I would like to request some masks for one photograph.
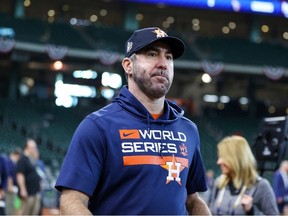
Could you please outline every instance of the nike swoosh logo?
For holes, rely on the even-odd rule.
[[[133,132],[129,133],[123,133],[123,136],[126,137],[135,133],[136,132]]]

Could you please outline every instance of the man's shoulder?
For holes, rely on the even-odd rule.
[[[197,130],[197,126],[195,122],[189,118],[184,116],[181,116],[180,119],[182,121],[181,124],[183,124],[183,122],[186,126],[191,127],[192,127],[192,128]]]
[[[120,111],[121,110],[122,110],[120,106],[115,103],[111,103],[87,115],[87,117],[95,120],[95,119],[100,118],[107,117],[105,116],[110,116]]]

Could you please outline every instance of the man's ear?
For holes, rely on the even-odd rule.
[[[126,74],[128,74],[128,75],[132,73],[132,68],[133,70],[132,66],[133,68],[132,61],[130,58],[124,58],[122,61],[122,66]]]

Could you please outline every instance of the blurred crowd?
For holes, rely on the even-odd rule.
[[[0,153],[0,215],[42,215],[44,207],[53,208],[57,208],[58,198],[56,190],[53,187],[53,178],[49,169],[41,159],[40,156],[36,141],[31,138],[27,138],[24,143],[23,148],[18,148],[12,149],[8,154]]]

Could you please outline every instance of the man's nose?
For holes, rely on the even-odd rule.
[[[157,67],[165,69],[167,69],[168,65],[168,62],[166,61],[168,61],[165,55],[164,54],[160,54],[158,58],[158,62]]]

